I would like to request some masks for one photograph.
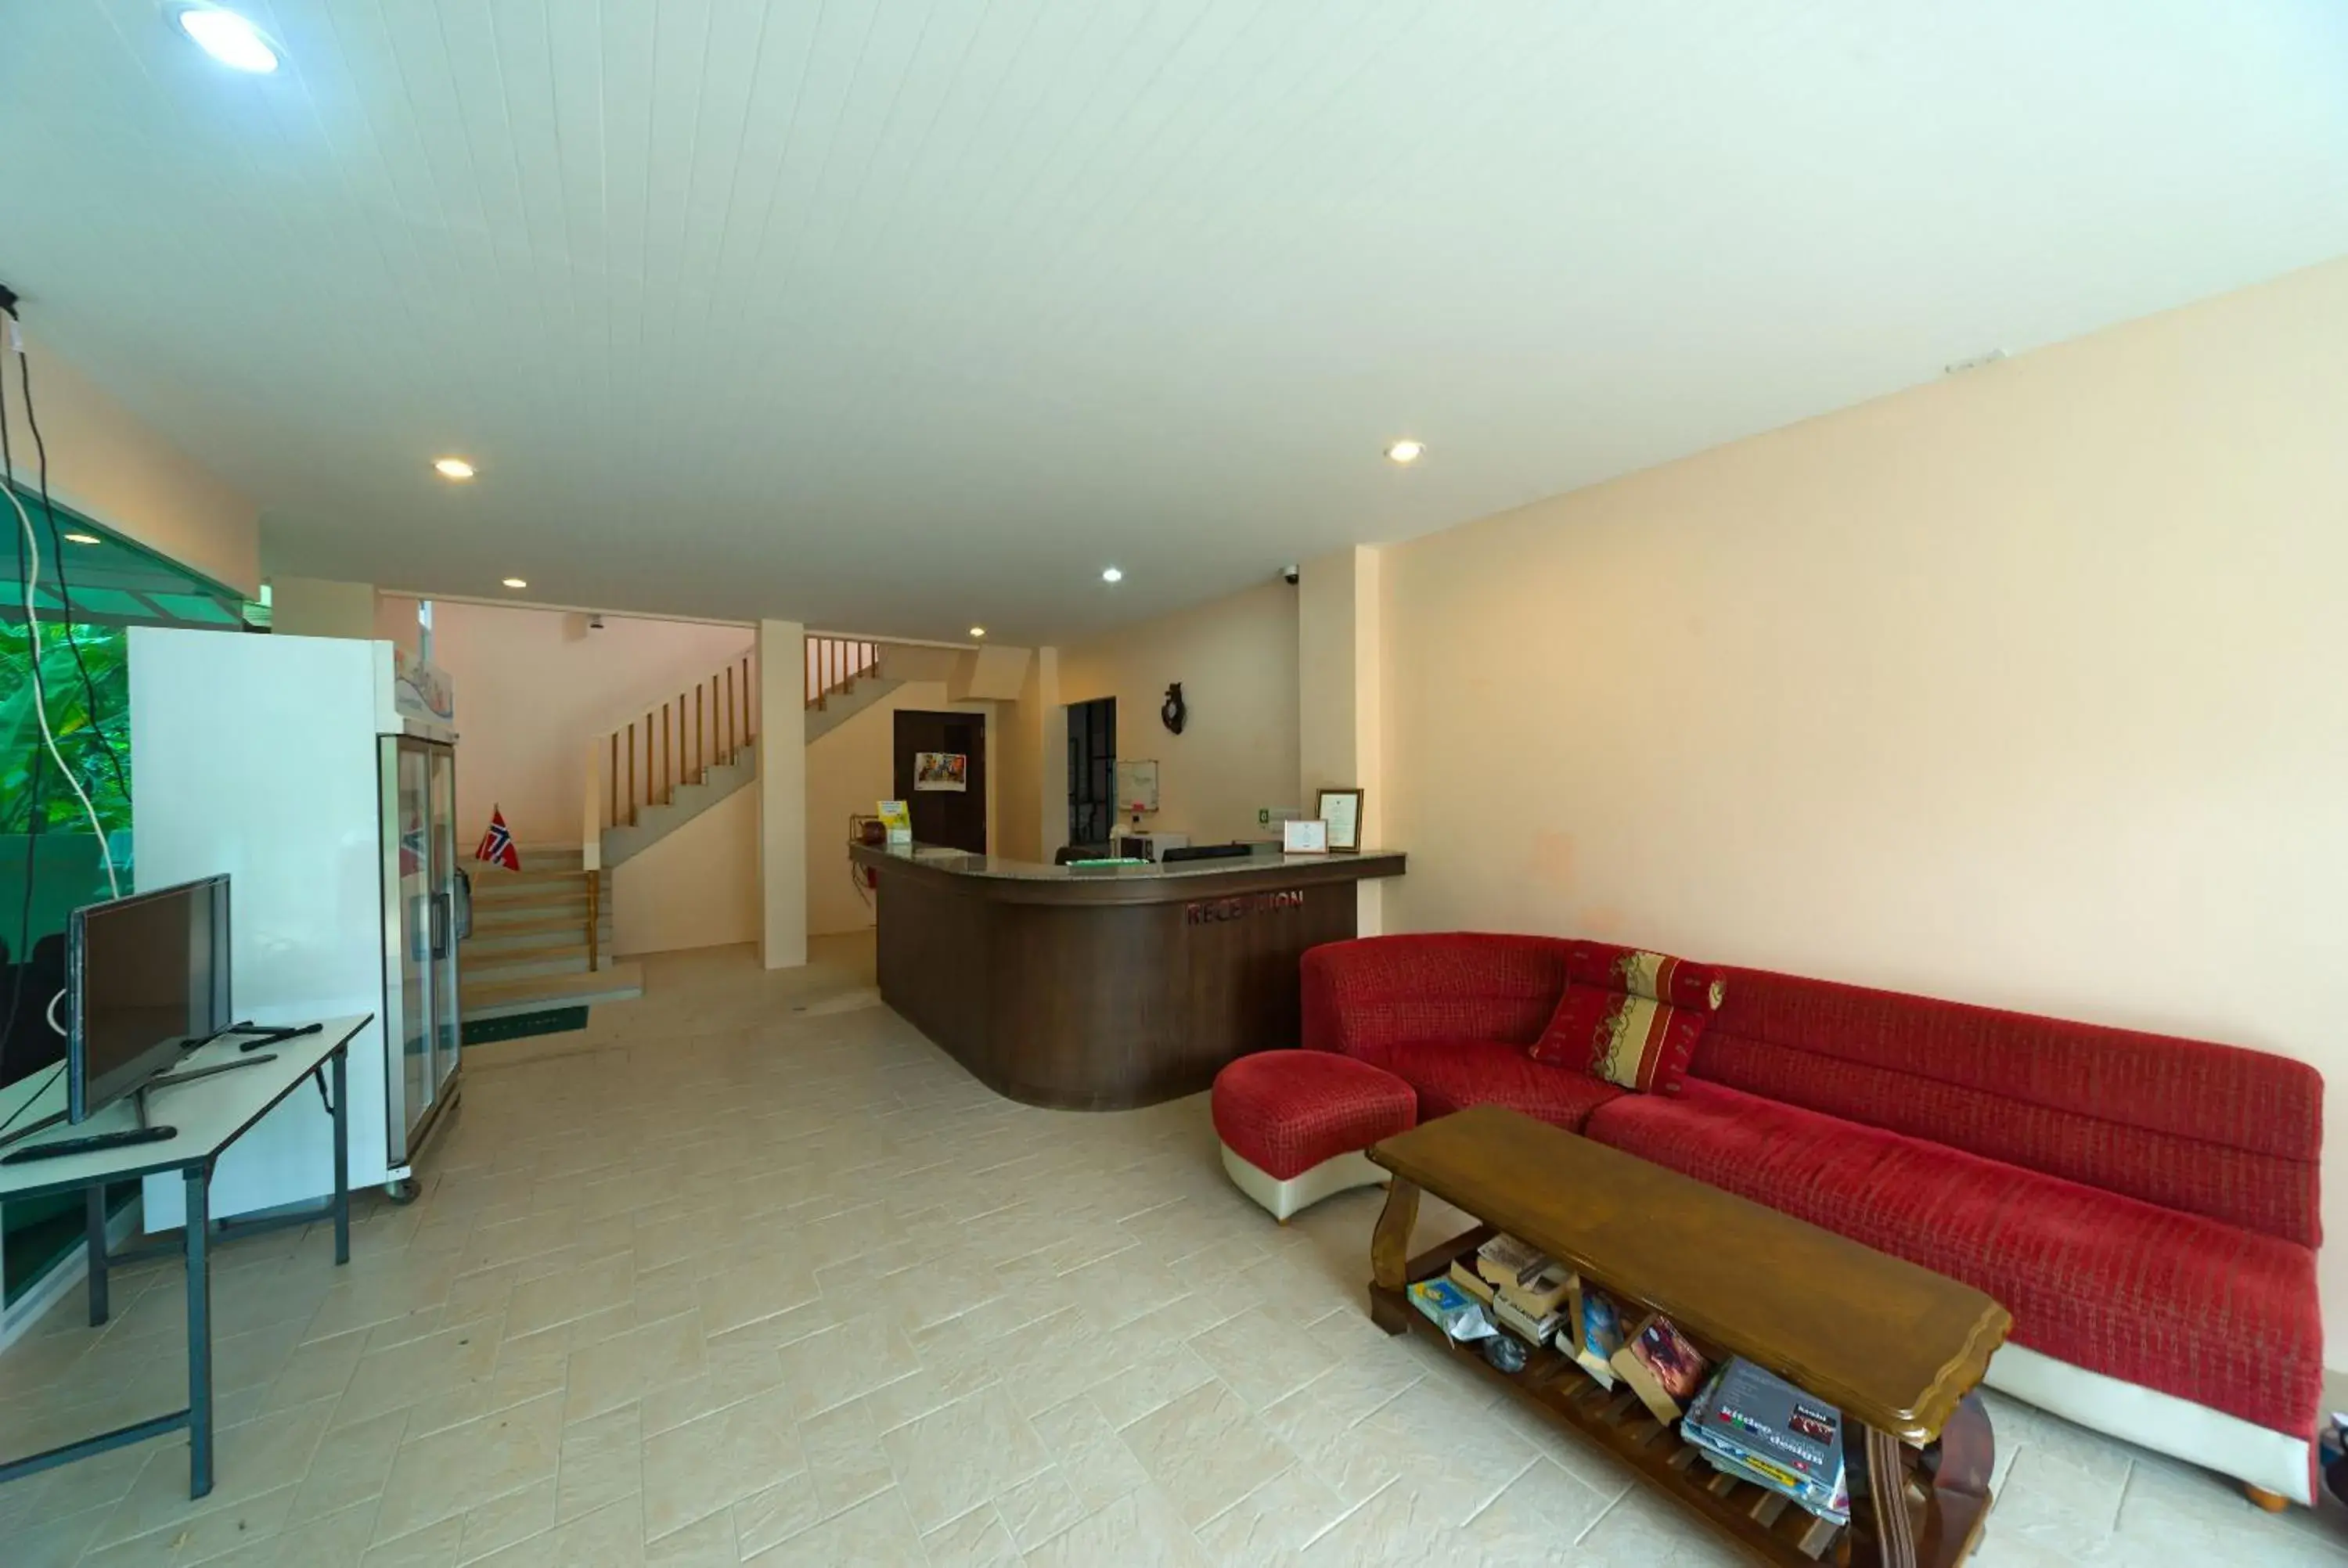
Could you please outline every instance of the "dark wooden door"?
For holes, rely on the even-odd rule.
[[[894,714],[894,785],[897,797],[909,801],[914,841],[983,854],[988,850],[985,771],[986,733],[984,714],[901,710]],[[922,788],[917,774],[917,758],[923,754],[964,758],[960,772],[961,788]]]

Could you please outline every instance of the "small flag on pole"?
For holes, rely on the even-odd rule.
[[[492,822],[476,851],[476,860],[497,862],[509,870],[519,871],[520,867],[518,848],[499,808],[493,806]]]

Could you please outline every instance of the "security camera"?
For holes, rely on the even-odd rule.
[[[604,629],[604,620],[601,614],[594,614],[588,617],[587,627],[589,630],[600,630]]]
[[[1292,563],[1282,566],[1281,574],[1284,581],[1292,586],[1299,583],[1301,577],[1301,569],[1299,565]]]

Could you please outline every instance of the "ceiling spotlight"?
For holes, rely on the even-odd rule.
[[[986,628],[975,625],[970,628],[970,635],[973,638],[983,638],[986,636]]]
[[[103,542],[100,537],[90,533],[75,531],[65,533],[62,537],[66,541],[80,545],[95,546]]]
[[[1399,465],[1409,465],[1419,459],[1425,454],[1426,446],[1423,442],[1413,438],[1403,438],[1389,444],[1385,449],[1385,455],[1390,460]]]
[[[217,61],[236,70],[260,74],[273,72],[281,62],[276,49],[252,21],[234,12],[207,3],[186,5],[177,13],[176,22],[183,33]]]
[[[438,473],[451,480],[467,480],[475,477],[477,470],[471,463],[461,458],[453,456],[445,456],[434,461],[433,466]]]
[[[1120,581],[1124,575],[1120,569],[1113,566],[1104,569],[1101,575],[1104,581],[1110,583],[1115,583]]]
[[[501,579],[503,586],[511,589],[526,589],[529,585],[526,579],[517,577],[509,577]]]

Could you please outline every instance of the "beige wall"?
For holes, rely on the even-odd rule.
[[[260,579],[258,505],[188,455],[167,443],[42,343],[36,320],[26,340],[42,435],[47,448],[51,497],[130,538],[251,598],[257,594]],[[32,483],[34,446],[12,363],[6,402],[7,432],[24,480]]]
[[[1383,848],[1385,800],[1383,733],[1381,550],[1357,545],[1304,563],[1298,591],[1300,807],[1313,813],[1320,789],[1354,787],[1362,790],[1358,847]],[[1356,884],[1356,932],[1365,937],[1383,932],[1385,879],[1365,879]]]
[[[990,738],[994,753],[990,773],[998,803],[999,832],[993,836],[996,851],[1009,857],[1046,862],[1066,840],[1066,712],[1060,695],[1057,648],[1043,647],[1029,661],[1015,700],[1001,708],[1002,735]]]
[[[1004,753],[998,703],[950,701],[948,684],[938,682],[909,682],[892,689],[806,747],[808,919],[811,936],[870,928],[874,922],[869,895],[860,896],[850,877],[847,851],[851,816],[872,815],[879,801],[891,796],[894,787],[894,714],[901,710],[975,712],[986,716],[987,747],[985,761],[989,845],[1001,846],[996,806],[1004,791],[999,770]]]
[[[757,773],[756,827],[759,892],[759,948],[761,966],[768,969],[801,967],[808,961],[808,856],[807,745],[805,738],[806,630],[803,621],[760,620],[757,630]]]
[[[1198,843],[1266,837],[1272,832],[1256,820],[1262,808],[1302,805],[1299,784],[1298,691],[1299,629],[1296,589],[1276,581],[1062,650],[1058,661],[1060,702],[1069,705],[1107,695],[1117,699],[1117,751],[1120,761],[1154,758],[1159,762],[1161,810],[1150,825],[1189,833]],[[1164,728],[1159,713],[1168,684],[1180,681],[1190,717],[1179,738]]]
[[[2236,1042],[2348,1073],[2348,262],[2337,262],[1386,550],[1385,565],[1387,836],[1412,855],[1386,905],[1394,928],[1488,927],[1630,938],[1695,956]],[[2335,1241],[2322,1265],[2333,1362],[2348,1352],[2348,1094],[2334,1091],[2327,1195]]]
[[[613,950],[623,955],[754,942],[759,934],[756,789],[746,785],[613,870]]]
[[[279,634],[366,639],[376,639],[378,614],[373,585],[274,575],[270,580],[273,630]]]
[[[590,631],[584,616],[556,611],[438,601],[434,609],[434,661],[453,678],[460,745],[458,769],[459,821],[479,830],[496,804],[521,844],[579,844],[584,785],[583,758],[586,743],[745,655],[752,642],[748,627],[607,617],[604,630]],[[378,634],[415,647],[415,600],[386,594],[377,610]]]

